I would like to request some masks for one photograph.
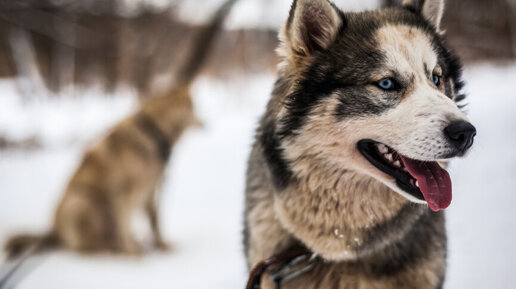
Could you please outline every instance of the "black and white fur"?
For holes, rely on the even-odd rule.
[[[440,26],[444,5],[443,0],[406,0],[401,7],[358,13],[345,13],[326,0],[298,0],[293,3],[289,17],[280,35],[281,43],[278,49],[281,60],[277,82],[259,127],[248,164],[245,221],[245,246],[249,266],[297,245],[306,246],[325,261],[313,271],[286,284],[284,288],[441,288],[445,277],[446,241],[444,213],[430,211],[424,201],[400,187],[394,178],[373,166],[356,147],[361,140],[373,140],[411,158],[423,161],[447,160],[452,157],[464,155],[471,144],[459,147],[448,139],[443,130],[453,122],[469,123],[456,102],[463,100],[460,61],[445,44]],[[396,86],[391,90],[383,90],[378,84],[385,79],[392,79]],[[264,288],[273,288],[266,278]]]

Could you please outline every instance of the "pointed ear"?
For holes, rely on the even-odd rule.
[[[339,10],[332,4],[326,0],[294,0],[290,12],[288,20],[283,30],[282,40],[293,52],[301,56],[311,56],[314,52],[326,49],[335,39],[342,24],[342,21]]]
[[[419,13],[429,21],[436,27],[437,31],[440,31],[440,24],[444,10],[444,0],[404,0],[402,5],[406,8],[412,9]]]

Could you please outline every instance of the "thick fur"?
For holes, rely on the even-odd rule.
[[[448,123],[466,118],[455,102],[463,99],[460,63],[455,55],[447,48],[438,28],[443,5],[441,0],[405,1],[404,7],[359,13],[344,13],[325,0],[296,0],[293,5],[288,19],[280,35],[281,44],[278,50],[282,59],[277,82],[259,127],[248,164],[245,219],[245,248],[249,267],[264,259],[300,244],[307,247],[325,260],[316,269],[285,284],[283,288],[349,288],[378,289],[403,288],[434,289],[442,287],[446,265],[446,238],[443,212],[431,212],[427,206],[398,188],[393,179],[370,164],[357,150],[357,142],[363,139],[372,139],[388,145],[403,154],[415,159],[432,161],[446,159],[454,154],[452,146],[446,141],[443,130]],[[388,76],[400,81],[400,90],[385,92],[374,84]],[[433,73],[442,76],[442,82],[436,86],[432,81]],[[263,288],[275,288],[265,276]]]
[[[214,37],[236,0],[226,0],[216,13],[207,27],[200,31],[193,44],[192,51],[180,69],[180,74],[171,88],[160,94],[154,95],[134,114],[116,125],[109,134],[88,150],[74,175],[71,179],[56,212],[53,226],[49,233],[42,236],[14,236],[7,242],[6,249],[9,257],[14,258],[30,247],[43,248],[58,246],[84,252],[111,252],[137,255],[142,252],[142,246],[134,238],[131,231],[131,218],[136,210],[144,209],[147,214],[152,231],[155,248],[166,249],[168,246],[162,237],[158,220],[158,189],[173,146],[188,127],[200,124],[194,113],[190,92],[190,86],[205,60]]]

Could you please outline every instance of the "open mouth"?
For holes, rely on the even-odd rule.
[[[360,140],[357,145],[358,149],[369,162],[381,171],[395,179],[397,186],[402,190],[417,199],[426,201],[431,209],[435,211],[441,210],[447,208],[451,202],[452,196],[452,189],[450,176],[436,161],[423,161],[411,159],[397,152],[393,149],[384,144],[370,140]]]

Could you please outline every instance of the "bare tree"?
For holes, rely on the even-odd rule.
[[[44,91],[44,85],[38,68],[31,36],[30,34],[21,28],[17,27],[12,27],[9,36],[9,42],[17,75],[16,80],[22,97],[27,101]]]

